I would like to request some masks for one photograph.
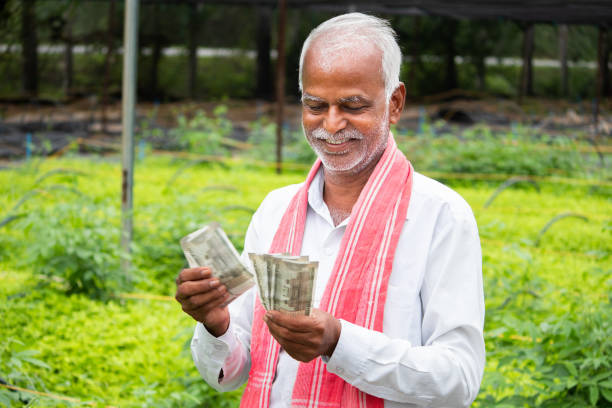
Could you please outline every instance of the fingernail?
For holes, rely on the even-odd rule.
[[[220,284],[219,280],[215,280],[217,279],[213,280],[209,283],[210,287],[216,287]]]

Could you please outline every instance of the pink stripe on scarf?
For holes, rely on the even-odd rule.
[[[393,258],[407,211],[411,193],[413,173],[411,165],[397,148],[393,138],[390,134],[387,147],[354,206],[349,223],[343,237],[337,259],[324,292],[320,307],[340,319],[381,332],[389,277],[392,269]],[[308,363],[300,363],[292,397],[292,407],[352,407],[383,408],[383,400],[360,391],[337,376],[325,370],[325,365],[319,357]],[[251,345],[251,368],[246,389],[241,402],[241,407],[268,407],[280,346],[272,337],[262,319],[266,311],[256,297]],[[306,181],[293,198],[282,218],[270,248],[269,253],[288,252],[294,255],[300,255],[308,205],[308,191],[310,184],[320,168],[321,162],[317,160],[310,171]]]

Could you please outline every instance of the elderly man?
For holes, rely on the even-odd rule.
[[[254,215],[245,237],[245,253],[284,252],[306,255],[319,262],[314,301],[316,307],[311,316],[295,316],[263,309],[254,287],[225,308],[221,306],[227,298],[226,290],[209,268],[184,269],[177,279],[177,298],[186,313],[198,321],[192,343],[192,355],[201,376],[218,391],[232,390],[247,382],[241,407],[461,407],[470,405],[478,393],[484,366],[483,320],[484,314],[480,245],[475,220],[467,203],[452,190],[415,172],[397,147],[389,130],[398,121],[404,106],[405,86],[399,80],[401,53],[388,22],[358,12],[332,18],[313,30],[303,46],[300,63],[304,135],[319,157],[304,183],[275,190],[268,195]]]

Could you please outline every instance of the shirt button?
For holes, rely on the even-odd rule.
[[[333,254],[333,249],[330,247],[325,247],[324,249],[324,253],[328,256],[334,255]]]
[[[344,369],[340,367],[338,368],[337,369],[338,374],[344,374]]]

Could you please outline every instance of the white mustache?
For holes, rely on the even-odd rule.
[[[338,132],[331,134],[321,127],[319,127],[311,132],[312,137],[321,140],[334,144],[339,144],[346,141],[350,139],[356,139],[360,140],[364,138],[364,135],[356,129],[344,129]]]

